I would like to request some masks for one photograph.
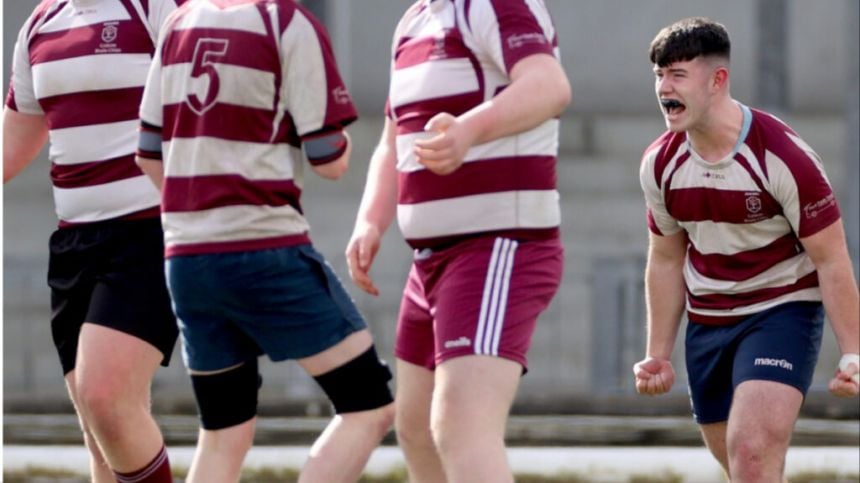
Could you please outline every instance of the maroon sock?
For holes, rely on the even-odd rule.
[[[133,472],[127,473],[114,472],[116,478],[118,483],[173,483],[168,456],[165,447],[162,448],[152,461],[142,468]]]

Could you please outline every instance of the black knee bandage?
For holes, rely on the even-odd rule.
[[[386,363],[380,360],[373,345],[367,351],[341,366],[329,372],[314,378],[326,394],[333,405],[337,414],[375,409],[391,403],[393,398],[387,382],[393,377]]]
[[[192,375],[191,380],[197,403],[202,428],[209,430],[215,430],[234,426],[249,420],[256,415],[258,390],[262,381],[258,373],[258,363],[256,358],[245,362],[240,366],[225,372],[208,375]]]

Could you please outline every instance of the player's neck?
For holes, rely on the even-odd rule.
[[[686,132],[692,148],[703,160],[715,163],[721,161],[733,153],[742,129],[743,121],[743,113],[739,104],[729,97],[712,106],[704,120],[697,126]]]

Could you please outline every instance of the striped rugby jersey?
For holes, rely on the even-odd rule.
[[[158,217],[159,194],[152,183],[135,165],[134,156],[138,134],[138,109],[160,26],[181,0],[45,0],[35,10],[21,29],[15,46],[11,84],[7,100],[7,107],[25,114],[44,115],[49,129],[51,170],[55,208],[61,227],[119,218]]]
[[[190,0],[169,19],[155,56],[139,114],[145,129],[160,130],[165,174],[162,199],[162,221],[165,232],[166,256],[264,249],[309,243],[308,226],[299,204],[302,185],[302,140],[346,126],[356,118],[355,108],[338,72],[327,33],[307,11],[291,0]]]
[[[457,116],[494,97],[510,83],[509,72],[518,61],[529,55],[543,53],[558,56],[557,37],[549,14],[542,0],[421,0],[413,5],[400,21],[394,36],[390,91],[385,113],[395,122],[398,181],[398,222],[405,239],[415,248],[431,247],[470,235],[496,233],[515,238],[545,239],[557,236],[560,222],[559,195],[556,189],[556,161],[558,146],[558,119],[551,119],[530,130],[473,147],[466,153],[463,165],[451,175],[438,176],[419,164],[412,150],[414,140],[434,134],[424,132],[424,124],[437,113],[444,112]]]
[[[820,301],[821,297],[816,269],[798,241],[825,228],[840,218],[839,208],[818,156],[791,128],[770,114],[743,106],[745,125],[735,153],[716,163],[707,163],[692,150],[684,133],[665,133],[646,150],[641,166],[640,179],[646,197],[648,226],[656,235],[670,235],[685,229],[689,240],[683,273],[687,289],[687,310],[690,321],[711,324],[730,324],[748,315],[791,301]]]

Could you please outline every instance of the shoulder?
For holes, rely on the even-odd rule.
[[[28,37],[34,34],[37,25],[41,23],[60,9],[69,0],[42,0],[34,9],[30,16],[22,27],[22,33],[26,33]]]
[[[655,169],[659,164],[665,166],[675,155],[686,139],[686,133],[674,133],[670,131],[666,131],[652,142],[645,150],[642,156],[642,163],[652,165]]]
[[[810,161],[816,162],[817,156],[812,148],[786,123],[774,115],[761,110],[751,109],[753,114],[752,127],[755,131],[756,135],[749,140],[751,149],[763,158],[766,152],[771,153],[782,162],[790,166],[800,163],[804,164]]]
[[[686,133],[674,133],[670,131],[666,131],[646,148],[642,156],[640,167],[640,179],[643,183],[647,181],[659,187],[665,171],[669,164],[676,155],[686,139]]]
[[[427,7],[426,6],[424,0],[418,0],[413,3],[405,12],[401,17],[395,29],[395,38],[402,36],[404,32],[408,30],[408,28],[419,16]]]

